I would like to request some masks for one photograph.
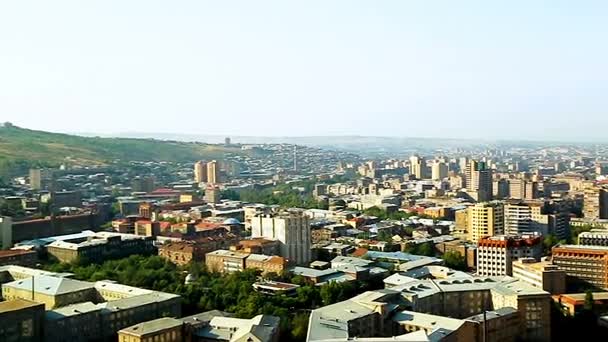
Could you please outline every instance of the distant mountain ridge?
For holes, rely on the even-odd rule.
[[[138,138],[87,137],[83,136],[26,129],[6,123],[0,126],[0,176],[9,177],[26,172],[29,167],[37,165],[55,167],[64,163],[103,165],[117,159],[125,161],[133,160],[142,161],[193,161],[199,159],[222,159],[226,153],[244,154],[250,152],[242,151],[237,147],[228,147],[217,145]]]

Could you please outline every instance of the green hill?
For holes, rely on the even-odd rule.
[[[243,154],[240,148],[206,144],[157,140],[151,139],[111,138],[87,137],[26,129],[7,124],[0,126],[0,177],[8,177],[25,173],[31,166],[38,166],[55,167],[64,163],[85,165],[90,164],[100,164],[104,165],[116,160],[129,161],[133,160],[142,161],[193,161],[199,159],[223,159],[227,153]]]

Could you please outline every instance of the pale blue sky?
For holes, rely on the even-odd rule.
[[[482,138],[571,139],[605,139],[608,122],[608,1],[453,1],[391,1],[317,0],[295,1],[226,0],[206,1],[117,1],[7,0],[0,2],[0,120],[31,128],[75,132],[121,132],[128,131],[247,135],[347,135],[436,136]]]

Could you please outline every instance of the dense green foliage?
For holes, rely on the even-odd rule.
[[[593,226],[589,225],[585,225],[581,226],[571,226],[570,229],[570,238],[568,242],[569,243],[578,244],[578,238],[579,234],[583,232],[587,232],[593,229]]]
[[[404,250],[404,252],[416,255],[429,256],[435,256],[435,250],[433,242],[428,241],[430,242],[426,242],[418,244],[413,243],[407,244]]]
[[[382,287],[381,281],[375,282],[332,283],[321,286],[310,285],[303,277],[298,276],[291,278],[288,274],[280,275],[268,275],[267,278],[293,282],[301,285],[294,297],[280,296],[266,296],[253,290],[252,285],[259,277],[259,273],[253,270],[224,274],[208,272],[202,264],[198,263],[181,268],[157,256],[133,256],[124,259],[107,261],[102,264],[82,264],[49,263],[44,267],[49,271],[74,273],[76,279],[91,281],[110,279],[123,284],[178,294],[183,298],[183,314],[187,315],[215,309],[234,313],[237,317],[250,318],[258,314],[269,314],[281,317],[281,325],[282,335],[285,340],[300,341],[305,339],[307,328],[309,310],[323,305],[327,305],[350,298],[358,293],[371,289],[377,289]],[[197,278],[192,284],[184,285],[184,279],[189,272]]]
[[[558,244],[563,244],[567,242],[566,240],[559,240],[555,235],[549,234],[544,237],[543,242],[543,251],[544,255],[550,255],[552,247]]]
[[[0,216],[20,217],[25,215],[25,212],[20,202],[16,203],[16,202],[5,202],[0,205]]]
[[[363,211],[364,215],[373,216],[383,220],[389,219],[394,220],[403,220],[415,215],[401,211],[389,213],[381,207],[374,206]]]
[[[466,271],[467,269],[467,265],[465,259],[461,254],[456,251],[446,251],[448,252],[444,253],[442,257],[446,266],[450,268],[462,271]]]
[[[308,209],[312,208],[327,209],[327,206],[322,202],[315,199],[312,195],[312,186],[313,182],[298,182],[300,183],[282,184],[274,187],[261,190],[246,190],[239,192],[229,190],[222,193],[222,198],[234,200],[239,200],[254,203],[260,203],[270,205],[278,205],[287,208],[303,208]],[[305,189],[303,192],[293,189],[297,187],[301,187]]]
[[[26,173],[30,167],[44,167],[57,166],[65,162],[68,157],[72,162],[83,163],[105,164],[115,160],[165,161],[190,161],[207,158],[222,159],[226,152],[237,153],[243,153],[240,149],[214,145],[145,139],[111,138],[88,137],[31,130],[11,126],[9,127],[0,127],[0,177],[8,177]]]

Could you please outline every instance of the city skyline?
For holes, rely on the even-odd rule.
[[[354,1],[312,2],[302,6],[280,2],[239,2],[237,6],[205,2],[188,2],[177,8],[141,2],[90,4],[59,2],[38,5],[33,11],[24,3],[5,4],[0,12],[0,30],[5,44],[0,48],[0,104],[1,120],[32,129],[68,132],[118,133],[127,131],[250,136],[339,136],[440,137],[482,139],[596,141],[603,140],[602,128],[607,124],[606,103],[601,94],[608,79],[604,61],[608,51],[600,43],[608,26],[602,19],[606,4],[594,1],[579,2],[575,6],[566,2],[510,2],[507,6],[471,1],[464,3],[418,3],[386,2],[372,5]]]

